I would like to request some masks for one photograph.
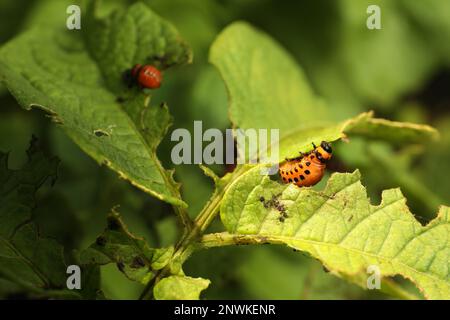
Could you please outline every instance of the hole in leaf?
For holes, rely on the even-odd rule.
[[[109,136],[109,133],[101,129],[96,129],[98,130],[94,130],[94,134],[98,137]]]

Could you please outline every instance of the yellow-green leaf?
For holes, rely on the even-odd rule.
[[[333,121],[329,107],[312,90],[302,70],[289,53],[267,35],[244,22],[236,22],[229,26],[217,37],[210,50],[210,62],[216,66],[225,82],[229,95],[229,110],[230,118],[234,126],[241,129],[279,129],[279,151],[277,161],[297,156],[299,152],[310,151],[312,143],[318,144],[323,140],[332,142],[348,135],[357,135],[399,143],[424,142],[438,137],[436,130],[428,126],[373,118],[373,112],[366,112],[342,122]]]
[[[260,173],[259,168],[254,168],[241,176],[228,190],[221,205],[221,218],[229,234],[244,235],[255,238],[254,243],[268,242],[285,244],[296,249],[308,252],[323,263],[326,268],[338,274],[353,276],[364,274],[369,265],[379,266],[382,276],[393,276],[398,274],[413,281],[423,292],[426,298],[435,299],[450,299],[450,243],[448,235],[450,231],[450,208],[442,206],[437,217],[426,226],[422,226],[413,216],[406,205],[406,200],[399,189],[391,189],[383,192],[381,205],[374,205],[370,203],[358,172],[332,175],[325,189],[319,192],[308,188],[299,188],[294,185],[281,184]]]
[[[209,280],[201,278],[195,278],[184,276],[173,275],[162,279],[155,286],[153,291],[155,299],[160,300],[198,300],[201,292],[209,286],[210,282]]]

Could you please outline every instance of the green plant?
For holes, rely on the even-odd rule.
[[[14,262],[1,264],[0,277],[6,293],[23,290],[44,297],[96,298],[103,297],[99,280],[100,267],[114,262],[126,278],[144,284],[141,299],[196,299],[210,284],[209,280],[185,275],[183,265],[194,252],[215,247],[245,244],[282,244],[307,253],[321,262],[333,274],[365,288],[367,266],[377,264],[383,273],[382,291],[395,297],[416,298],[413,294],[388,277],[400,275],[414,282],[427,299],[450,299],[448,257],[450,246],[447,237],[450,232],[450,210],[442,205],[437,217],[423,227],[410,212],[399,189],[385,190],[380,205],[371,205],[359,172],[333,174],[322,190],[285,185],[270,176],[259,174],[264,164],[239,165],[231,172],[219,177],[212,168],[201,166],[203,173],[214,181],[214,190],[205,206],[197,213],[189,213],[173,171],[164,168],[157,155],[157,149],[173,120],[167,104],[154,104],[154,95],[137,89],[127,90],[121,80],[122,71],[137,63],[160,57],[181,67],[192,62],[192,50],[172,25],[153,12],[146,3],[137,3],[101,17],[95,11],[96,2],[91,1],[83,18],[85,26],[81,32],[70,32],[49,26],[30,29],[0,48],[0,79],[23,108],[28,109],[35,107],[44,110],[84,152],[144,192],[170,205],[181,225],[181,235],[174,244],[152,248],[144,239],[131,234],[115,207],[109,215],[106,228],[89,247],[72,253],[64,261],[59,245],[44,238],[37,241],[38,259],[29,258],[27,243],[38,237],[30,220],[33,201],[29,198],[47,178],[55,175],[56,160],[43,157],[32,142],[29,152],[29,162],[18,172],[7,169],[7,156],[3,154],[1,178],[5,182],[1,195],[2,242],[7,245],[0,247],[2,259]],[[311,142],[330,141],[338,145],[352,139],[377,140],[396,146],[431,142],[438,138],[438,132],[431,126],[374,118],[374,112],[364,112],[344,120],[336,120],[331,105],[314,93],[305,75],[292,56],[269,36],[244,22],[235,22],[221,32],[210,48],[209,61],[218,69],[228,91],[230,120],[234,128],[257,128],[280,129],[279,161],[309,150]],[[81,295],[64,289],[64,265],[70,261],[80,264],[85,275]],[[287,219],[279,222],[279,209],[262,205],[260,197],[277,199],[286,207]],[[219,214],[224,230],[208,233]]]

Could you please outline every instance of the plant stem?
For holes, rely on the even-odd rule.
[[[185,232],[175,247],[175,251],[170,261],[166,267],[158,271],[148,284],[146,286],[141,294],[139,299],[150,299],[152,296],[152,288],[156,285],[159,280],[170,274],[171,269],[170,268],[172,262],[176,261],[181,265],[185,262],[192,252],[192,248],[194,244],[202,234],[209,226],[216,216],[219,211],[220,204],[224,195],[233,182],[249,168],[245,166],[238,166],[231,175],[226,184],[222,186],[216,184],[216,190],[211,198],[202,210],[197,216],[193,223],[193,227],[187,232]]]
[[[163,278],[180,271],[173,272],[173,267],[175,261],[177,266],[180,266],[187,260],[194,250],[233,245],[241,245],[264,244],[285,244],[285,237],[260,235],[251,235],[231,234],[227,232],[214,233],[205,235],[203,234],[217,215],[223,197],[228,189],[238,177],[247,170],[245,166],[237,168],[225,184],[220,187],[220,182],[216,185],[216,189],[213,195],[194,221],[192,229],[183,235],[175,247],[175,251],[170,261],[166,267],[158,271],[145,288],[141,294],[140,299],[148,299],[152,298],[153,287]],[[383,278],[381,291],[398,299],[418,299],[420,298],[404,289],[398,284],[388,278]],[[361,279],[357,276],[348,275],[338,273],[341,277],[362,287]]]

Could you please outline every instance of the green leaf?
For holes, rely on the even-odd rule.
[[[74,298],[80,298],[79,294],[66,289],[66,267],[63,255],[63,248],[54,240],[42,237],[39,233],[37,227],[31,220],[35,202],[34,195],[41,185],[50,178],[54,182],[56,178],[56,172],[59,161],[56,157],[45,157],[37,146],[34,138],[27,152],[28,161],[20,170],[12,170],[8,168],[8,155],[0,152],[0,272],[0,280],[3,284],[0,293],[4,295],[25,293],[37,297]]]
[[[153,291],[155,299],[160,300],[198,300],[200,297],[200,293],[208,287],[211,282],[207,279],[173,275],[162,279],[155,286]]]
[[[365,189],[361,184],[359,172],[332,175],[324,191],[316,192],[310,188],[299,188],[294,185],[281,184],[260,173],[256,167],[241,176],[230,188],[224,197],[220,210],[221,218],[228,232],[233,235],[247,235],[233,238],[234,243],[247,242],[251,239],[255,243],[280,243],[309,253],[322,262],[327,269],[341,275],[356,277],[363,275],[369,265],[377,265],[385,277],[399,274],[415,283],[423,292],[426,298],[435,299],[450,299],[450,281],[448,259],[450,244],[447,236],[450,231],[450,209],[442,206],[437,217],[426,226],[421,226],[411,213],[406,205],[406,200],[398,188],[383,191],[381,204],[376,206],[370,204]],[[270,205],[264,205],[261,197],[272,200]]]
[[[244,22],[236,22],[227,27],[216,39],[210,50],[210,62],[218,68],[226,84],[231,100],[229,108],[230,119],[237,128],[278,128],[282,130],[309,126],[310,122],[318,123],[327,120],[327,111],[319,98],[314,95],[303,73],[292,57],[271,38]]]
[[[82,0],[59,0],[61,1],[46,0],[34,1],[33,5],[26,6],[29,10],[26,15],[22,14],[25,18],[20,29],[24,30],[35,27],[37,25],[45,25],[51,27],[61,28],[66,26],[67,17],[69,16],[66,12],[67,8],[71,5],[80,5]],[[21,12],[23,9],[23,4],[21,8]]]
[[[47,112],[83,150],[99,162],[118,172],[120,176],[144,191],[164,201],[181,206],[187,206],[180,198],[177,184],[172,180],[171,173],[164,170],[154,152],[170,122],[167,107],[158,108],[150,105],[150,97],[140,90],[127,90],[122,78],[123,72],[137,63],[153,63],[162,67],[189,62],[191,58],[190,50],[180,38],[174,27],[156,15],[144,4],[138,3],[125,10],[115,12],[103,19],[97,19],[91,5],[88,9],[88,14],[84,18],[81,32],[47,26],[31,29],[4,46],[0,51],[0,78],[24,109],[37,107]],[[126,99],[121,103],[117,102],[118,97]]]
[[[175,65],[189,63],[192,59],[192,54],[187,44],[182,40],[175,27],[155,14],[148,6],[139,2],[125,10],[113,12],[107,18],[101,19],[95,17],[96,12],[93,7],[97,2],[91,2],[92,6],[88,8],[87,25],[88,30],[85,32],[86,48],[98,66],[103,76],[104,81],[111,91],[117,92],[125,89],[122,77],[122,73],[137,63],[152,63],[163,69]]]
[[[217,67],[227,86],[230,98],[229,113],[234,126],[243,129],[256,128],[279,129],[279,148],[278,161],[297,156],[299,151],[304,152],[311,150],[311,143],[319,144],[323,140],[331,142],[349,135],[358,135],[385,140],[397,143],[428,141],[437,137],[437,131],[429,126],[395,122],[373,118],[373,112],[368,112],[338,123],[332,121],[327,107],[320,98],[313,93],[301,69],[287,52],[268,36],[243,22],[238,22],[228,26],[217,38],[210,49],[210,62]]]
[[[279,160],[282,161],[285,157],[290,158],[298,156],[298,151],[305,152],[311,150],[312,142],[318,145],[323,140],[331,142],[345,137],[360,136],[367,138],[387,141],[393,144],[402,145],[406,143],[421,143],[433,141],[438,139],[439,135],[437,130],[427,125],[404,122],[389,121],[385,119],[373,118],[373,112],[366,112],[348,120],[333,125],[313,127],[306,129],[294,130],[280,138],[279,145],[280,155]]]
[[[124,273],[127,278],[146,284],[154,275],[154,271],[164,268],[168,263],[173,253],[173,247],[154,249],[149,247],[144,239],[136,237],[130,233],[121,219],[119,214],[113,211],[108,217],[107,229],[102,233],[90,247],[81,253],[80,259],[83,264],[103,265],[115,262],[120,271]]]
[[[298,156],[299,152],[309,152],[312,148],[312,143],[319,145],[322,140],[331,142],[348,137],[360,136],[370,139],[382,140],[387,141],[393,144],[402,145],[406,143],[420,143],[429,142],[438,139],[439,135],[437,130],[427,125],[402,122],[391,121],[384,119],[373,118],[373,112],[367,112],[345,121],[335,124],[331,124],[323,126],[316,126],[291,130],[280,137],[278,142],[279,152],[275,162],[280,162],[285,160],[285,158],[293,158]],[[270,154],[274,146],[269,144],[267,153]],[[259,153],[265,150],[258,150]]]
[[[405,122],[390,121],[385,119],[367,117],[366,121],[353,122],[345,131],[350,135],[356,135],[374,139],[384,140],[388,141],[392,144],[402,145],[406,143],[426,143],[438,140],[439,134],[435,128],[424,124],[417,124]]]

